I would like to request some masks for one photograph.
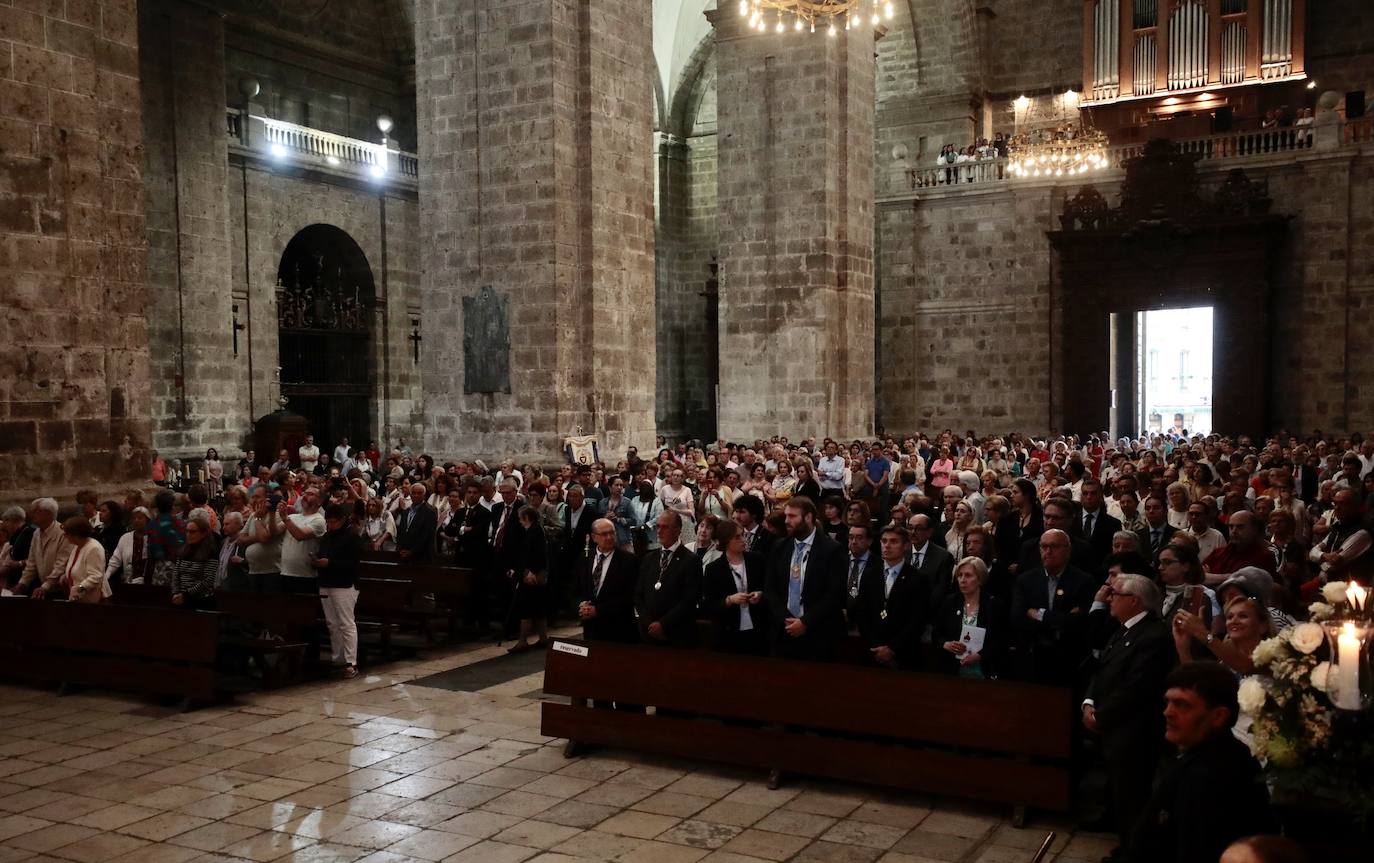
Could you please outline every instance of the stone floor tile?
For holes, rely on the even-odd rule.
[[[522,818],[495,812],[474,810],[435,825],[433,829],[457,833],[481,839],[487,839],[520,822]]]
[[[475,808],[488,801],[507,793],[507,789],[501,787],[466,784],[460,784],[451,787],[430,797],[427,802],[435,802],[454,806],[465,809]]]
[[[560,802],[560,798],[527,792],[522,789],[508,792],[481,805],[480,809],[526,818],[533,817],[545,811]]]
[[[138,848],[112,859],[111,863],[176,863],[186,863],[202,856],[206,853],[198,849],[162,843]]]
[[[548,849],[552,852],[582,859],[599,860],[609,860],[623,858],[645,844],[647,840],[602,832],[598,830],[582,831]],[[670,848],[682,846],[665,845]]]
[[[742,781],[705,772],[693,772],[667,785],[663,791],[707,797],[713,800],[718,800],[742,786]]]
[[[520,863],[538,853],[538,849],[487,840],[468,847],[445,859],[444,863]]]
[[[23,815],[13,814],[0,817],[0,843],[4,843],[11,838],[25,834],[41,828],[51,826],[53,822]]]
[[[620,863],[693,863],[702,859],[711,852],[705,849],[654,841],[648,841],[614,859]]]
[[[118,832],[155,842],[160,842],[178,834],[212,823],[210,819],[173,812],[164,812],[147,819],[129,824],[119,828]]]
[[[873,863],[883,852],[878,849],[820,841],[813,842],[791,859],[797,863]]]
[[[367,849],[325,842],[319,842],[293,852],[290,859],[290,863],[353,863],[370,853]]]
[[[436,830],[422,830],[407,837],[387,848],[391,852],[427,861],[440,861],[480,841],[479,838],[455,833]]]
[[[342,832],[332,835],[329,839],[337,843],[381,850],[411,835],[420,832],[420,828],[409,825],[381,820],[369,820]]]
[[[806,846],[811,840],[807,837],[777,833],[755,829],[746,829],[722,846],[722,850],[758,858],[777,861],[786,860]]]
[[[98,835],[100,831],[79,825],[58,823],[53,826],[44,828],[7,840],[8,845],[35,853],[50,853],[55,849]]]
[[[105,863],[113,858],[146,848],[150,845],[146,840],[115,833],[100,833],[57,849],[50,855],[79,863]]]
[[[372,791],[379,787],[403,778],[403,774],[372,768],[361,768],[327,781],[323,784],[359,791]]]
[[[519,788],[544,776],[538,772],[506,767],[497,767],[469,780],[473,784],[511,789]]]
[[[1039,849],[1050,832],[1050,829],[1035,827],[1017,828],[1010,824],[1002,824],[994,830],[989,840],[992,844],[1034,851]],[[1057,853],[1063,850],[1069,841],[1071,834],[1067,831],[1057,831],[1050,849],[1051,853]]]
[[[749,827],[774,810],[770,807],[736,802],[728,802],[723,800],[710,806],[698,813],[695,817],[710,822],[725,824],[741,827]]]
[[[769,789],[764,782],[746,782],[721,799],[725,802],[735,802],[767,807],[771,809],[781,806],[801,793],[801,789],[783,787],[776,789]]]
[[[271,828],[277,831],[318,840],[326,839],[363,824],[368,823],[369,819],[326,810],[314,810],[308,813],[281,823]]]
[[[195,848],[205,851],[218,851],[228,845],[244,840],[261,832],[259,828],[222,821],[209,824],[167,840],[172,844]]]
[[[774,811],[753,825],[755,829],[813,838],[819,835],[833,825],[836,821],[834,817],[823,816],[782,808]]]
[[[566,800],[540,814],[539,819],[566,826],[585,829],[599,824],[619,811],[615,808],[576,800]]]
[[[690,817],[714,802],[711,798],[665,791],[660,791],[634,804],[631,808],[638,810],[679,817]]]
[[[741,854],[724,849],[720,849],[712,852],[702,859],[701,863],[768,863],[767,858],[760,858]]]
[[[906,828],[897,828],[884,825],[845,819],[834,825],[819,838],[824,841],[874,848],[881,850],[889,849],[908,832]]]
[[[386,820],[423,828],[427,828],[462,814],[463,808],[427,801],[415,801],[387,813]]]
[[[616,784],[612,781],[590,789],[574,798],[580,801],[619,808],[630,806],[654,794],[653,790],[641,785],[623,784]]]
[[[454,758],[427,768],[413,775],[427,778],[449,780],[453,782],[460,782],[468,780],[487,771],[487,766],[464,761]]]
[[[967,838],[982,838],[998,823],[997,819],[984,816],[963,814],[954,812],[936,810],[921,821],[920,829],[924,831],[944,833]]]
[[[892,850],[928,859],[947,861],[961,861],[978,843],[979,839],[931,831],[922,826],[908,833],[892,847]]]
[[[25,814],[30,816],[58,822],[68,822],[86,815],[101,811],[113,805],[110,801],[100,799],[64,794],[64,799],[60,802],[51,803],[28,810]]]
[[[673,816],[631,810],[622,812],[609,818],[597,825],[599,831],[645,839],[652,839],[681,823],[681,819]]]
[[[524,820],[510,827],[493,837],[495,841],[511,844],[547,849],[563,842],[583,831],[576,828],[540,820]]]
[[[668,842],[713,850],[722,846],[732,838],[743,831],[740,827],[697,820],[686,820],[656,837],[660,841]]]
[[[801,812],[840,818],[846,817],[862,803],[863,799],[857,795],[813,790],[805,790],[782,805],[786,808]]]
[[[567,776],[554,774],[543,776],[526,785],[522,786],[520,790],[566,799],[570,799],[596,786],[598,782]]]
[[[930,813],[930,809],[923,806],[875,801],[866,801],[845,817],[854,820],[907,829],[911,829],[919,825]]]
[[[412,775],[378,787],[374,790],[378,792],[414,800],[418,800],[427,798],[454,785],[453,781],[435,778],[428,778]]]
[[[311,787],[312,783],[280,778],[271,778],[247,784],[235,789],[235,794],[265,801],[274,801]]]
[[[47,789],[26,787],[22,791],[0,798],[0,811],[11,813],[21,813],[51,803],[59,803],[74,796],[66,793],[52,791]]]
[[[232,844],[222,849],[219,853],[235,859],[249,860],[253,863],[266,863],[277,859],[293,860],[296,853],[315,844],[315,840],[309,837],[288,834],[276,831],[264,831],[256,835]]]
[[[374,792],[365,792],[325,807],[328,811],[336,811],[373,819],[381,818],[388,813],[413,802],[407,799]]]
[[[116,803],[90,813],[72,819],[72,823],[93,828],[102,831],[116,830],[121,827],[157,815],[159,810],[123,803]]]

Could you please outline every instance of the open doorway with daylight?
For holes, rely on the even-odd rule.
[[[371,437],[374,370],[371,358],[371,323],[376,299],[372,271],[361,248],[345,231],[331,225],[315,224],[300,231],[289,242],[281,258],[278,275],[279,353],[281,392],[287,400],[287,409],[304,417],[322,451],[330,451],[346,435],[353,446],[364,446]]]
[[[1137,337],[1136,382],[1137,429],[1151,433],[1188,434],[1209,434],[1213,428],[1213,351],[1214,331],[1213,308],[1209,306],[1141,311],[1134,314]]]

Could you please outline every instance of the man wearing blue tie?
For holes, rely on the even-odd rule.
[[[816,506],[808,497],[800,496],[787,501],[785,515],[789,538],[777,545],[770,556],[765,584],[765,597],[773,624],[773,654],[782,658],[825,661],[833,656],[845,632],[843,612],[845,607],[847,553],[845,548],[816,527]]]
[[[930,618],[931,584],[909,560],[910,536],[905,527],[889,526],[883,529],[880,539],[881,567],[869,576],[861,587],[857,618],[860,631],[874,662],[883,667],[912,669],[921,667],[921,635]]]

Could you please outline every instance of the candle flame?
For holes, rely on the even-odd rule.
[[[1354,610],[1359,611],[1363,610],[1369,591],[1358,583],[1351,581],[1347,587],[1346,594],[1347,601]]]

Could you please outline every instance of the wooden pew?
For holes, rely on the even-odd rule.
[[[265,687],[274,688],[301,678],[307,646],[312,643],[311,635],[319,629],[322,613],[319,596],[307,594],[268,594],[253,592],[218,590],[215,597],[217,610],[220,614],[245,624],[249,630],[240,637],[229,639],[227,643],[243,648],[258,667]],[[258,636],[265,630],[277,637],[264,639]],[[269,657],[277,657],[277,662],[269,662]]]
[[[386,615],[387,621],[377,621],[385,624],[410,623],[416,625],[430,643],[434,641],[431,623],[437,620],[446,620],[450,640],[455,640],[464,604],[473,589],[474,574],[471,570],[449,566],[372,560],[363,562],[359,569],[359,582],[403,582],[410,586],[403,600],[398,598],[398,588],[380,584],[381,595],[366,601],[367,615]],[[366,600],[360,597],[360,614]],[[427,601],[432,595],[434,603]]]
[[[572,697],[572,704],[543,703],[541,733],[577,742],[614,746],[1011,804],[1019,821],[1027,805],[1065,811],[1070,804],[1070,741],[1073,704],[1068,689],[835,664],[810,663],[646,646],[558,640],[548,652],[543,691]],[[656,706],[654,714],[592,708],[586,699]]]
[[[219,625],[218,613],[130,605],[37,601],[21,598],[1,598],[0,603],[0,647],[6,658],[0,673],[40,683],[56,683],[63,689],[73,684],[180,697],[184,708],[213,701],[216,694],[215,662]]]
[[[112,584],[110,601],[116,604],[149,607],[172,607],[170,586],[164,585],[139,584]]]

